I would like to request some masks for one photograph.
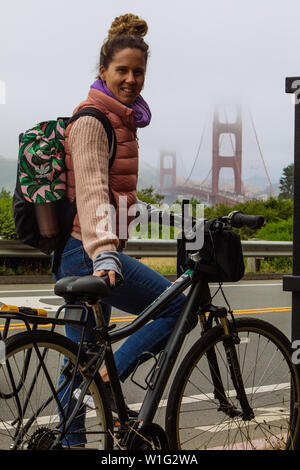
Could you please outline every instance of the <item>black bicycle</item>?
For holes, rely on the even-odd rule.
[[[257,226],[262,224],[262,217],[233,213],[228,216],[205,222],[204,249],[188,253],[185,272],[153,303],[130,324],[114,331],[115,325],[105,325],[99,301],[109,294],[110,289],[104,279],[93,276],[64,278],[56,283],[54,292],[66,300],[54,318],[41,317],[32,309],[13,311],[2,311],[0,317],[6,320],[4,335],[6,353],[0,368],[0,448],[5,449],[72,449],[70,443],[75,436],[84,443],[87,449],[117,449],[138,450],[161,449],[293,449],[299,437],[299,401],[300,385],[297,370],[291,359],[291,342],[273,325],[255,318],[234,318],[226,298],[226,307],[213,305],[209,285],[214,276],[221,277],[217,258],[204,258],[216,252],[216,242],[228,240],[221,235],[233,233],[232,228],[244,225]],[[132,334],[156,316],[170,300],[188,289],[186,302],[165,348],[157,357],[145,352],[140,359],[141,364],[151,356],[155,363],[145,380],[147,390],[137,419],[133,420],[129,418],[114,360],[112,345]],[[161,400],[187,333],[199,326],[199,337],[181,363],[172,381],[165,412],[165,429],[153,421],[158,407],[166,405]],[[113,420],[106,392],[98,370],[106,363],[119,421]],[[78,345],[54,330],[57,326],[66,324],[81,328],[81,339]],[[12,319],[22,320],[27,328],[25,332],[8,336],[9,324]],[[87,330],[87,305],[92,306],[96,322],[95,328]],[[87,331],[93,337],[93,341],[85,339]],[[42,328],[51,324],[50,331]],[[60,318],[61,312],[65,312],[64,318]],[[228,250],[228,256],[235,256]]]

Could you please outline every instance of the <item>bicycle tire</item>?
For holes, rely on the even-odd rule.
[[[72,375],[72,369],[75,363],[79,348],[77,344],[59,333],[39,330],[30,334],[23,332],[12,336],[5,340],[5,358],[0,367],[0,449],[29,450],[48,450],[57,442],[57,448],[70,449],[76,446],[100,450],[111,449],[113,445],[112,440],[112,416],[100,375],[97,373],[93,378],[88,389],[93,399],[94,409],[88,408],[85,403],[81,405],[71,427],[60,442],[62,409],[67,413],[67,397],[69,392]],[[83,378],[82,371],[88,360],[85,353],[81,352],[78,361],[78,373],[75,378],[79,385]],[[40,366],[39,354],[43,355],[45,368]],[[72,392],[72,406],[78,402]],[[25,362],[26,358],[31,361],[26,367]],[[55,398],[54,390],[60,396]],[[67,415],[71,415],[72,407]]]
[[[254,411],[254,418],[245,422],[239,416],[231,417],[220,409],[220,400],[217,400],[218,388],[213,386],[206,353],[213,347],[216,352],[224,389],[228,402],[237,409],[241,408],[231,381],[222,340],[223,332],[221,325],[217,325],[207,332],[192,346],[179,367],[171,386],[166,412],[166,429],[171,449],[254,450],[294,449],[299,436],[299,416],[298,409],[300,388],[297,370],[291,359],[291,345],[285,335],[272,325],[262,320],[253,318],[239,318],[234,321],[241,341],[236,347],[245,389],[250,405]]]

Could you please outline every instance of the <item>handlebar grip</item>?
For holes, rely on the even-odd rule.
[[[238,212],[233,212],[230,214],[231,226],[236,228],[240,228],[244,226],[248,226],[248,227],[253,229],[257,229],[262,227],[264,223],[264,217],[260,215],[249,215],[241,213],[242,212],[236,211]]]

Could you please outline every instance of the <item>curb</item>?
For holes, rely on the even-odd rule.
[[[25,275],[27,276],[19,275],[12,275],[10,276],[0,276],[0,285],[11,284],[54,284],[54,280],[52,276],[50,275]]]
[[[24,276],[20,275],[13,275],[9,276],[0,276],[0,285],[11,284],[54,284],[54,278],[50,275],[28,275]],[[281,279],[285,273],[246,273],[243,278],[243,280],[264,280]],[[165,277],[172,282],[176,281],[177,275],[166,275]]]

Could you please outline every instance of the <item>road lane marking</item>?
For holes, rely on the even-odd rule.
[[[251,308],[245,309],[241,309],[233,310],[233,315],[247,315],[268,313],[277,312],[287,312],[291,311],[292,307],[290,305],[285,307],[266,307],[250,309]],[[130,322],[137,318],[135,315],[126,315],[122,316],[112,316],[110,322],[113,323],[117,323]],[[22,323],[11,323],[9,329],[25,329],[25,325]],[[39,328],[43,328],[51,326],[51,323],[46,325],[39,325]],[[0,325],[0,331],[4,330],[4,325]],[[1,319],[1,313],[0,315],[0,321]]]
[[[263,386],[259,386],[245,389],[246,393],[252,393],[254,394],[270,392],[276,392],[279,390],[290,389],[290,383],[281,383],[279,384],[274,384]],[[213,393],[208,393],[206,394],[196,395],[192,395],[188,397],[183,397],[183,404],[192,403],[202,401],[207,401],[215,398]],[[41,416],[35,420],[35,424],[44,425],[50,422],[59,422],[59,416],[57,415]],[[278,408],[276,412],[274,408],[258,408],[258,410],[263,410],[264,414],[269,413],[269,418],[274,417],[278,418],[278,410],[283,410],[283,408]],[[0,430],[4,429],[6,430],[15,428],[11,425],[12,421],[2,421],[0,424]],[[139,411],[143,403],[135,403],[127,405],[132,409]],[[86,417],[91,418],[96,416],[96,410],[88,411]],[[160,400],[159,407],[165,407],[167,404],[167,399]],[[236,396],[236,391],[231,389],[228,393],[228,397]],[[253,424],[256,424],[256,419],[263,415],[258,415],[253,422]],[[27,420],[26,419],[22,422],[25,424]],[[210,430],[213,425],[210,425],[209,428]]]
[[[270,422],[284,419],[287,423],[290,415],[290,412],[285,408],[280,407],[272,408],[257,408],[253,410],[255,413],[255,418],[250,421],[245,421],[241,418],[236,418],[233,420],[227,420],[215,425],[210,425],[195,427],[194,429],[212,433],[228,431],[242,427],[256,426],[260,424],[266,424]],[[257,414],[258,411],[262,414]]]
[[[15,296],[7,297],[3,297],[0,302],[0,305],[4,304],[13,305],[23,306],[28,307],[44,309],[52,313],[56,312],[60,305],[53,305],[48,303],[47,300],[50,301],[54,299],[58,301],[61,300],[57,296],[53,295],[46,295],[42,296],[13,297]]]
[[[246,281],[245,280],[243,284],[243,282],[231,284],[232,283],[224,283],[223,282],[222,287],[270,287],[276,287],[281,286],[282,288],[282,282],[278,282],[270,283],[271,282],[263,283],[250,283]],[[45,288],[45,289],[11,290],[0,290],[0,295],[6,294],[10,295],[13,294],[17,294],[24,293],[26,296],[26,293],[31,293],[48,292],[52,294],[54,293],[54,287],[53,285],[53,289]],[[209,287],[219,287],[219,284],[213,283],[209,285],[211,286]],[[57,296],[55,296],[55,298],[60,298]]]
[[[257,308],[239,309],[233,310],[233,314],[235,315],[253,313],[260,313],[279,312],[284,312],[289,311],[291,310],[291,306],[283,307],[284,306],[280,307],[267,307]]]
[[[253,387],[245,389],[246,394],[253,394],[270,392],[276,392],[280,390],[289,389],[291,384],[288,382],[286,383],[274,384],[262,386]],[[206,393],[197,395],[192,395],[187,397],[183,396],[182,403],[184,404],[188,404],[197,402],[202,401],[215,400],[214,392],[210,393]],[[236,397],[236,390],[229,390],[226,395],[229,397]]]

